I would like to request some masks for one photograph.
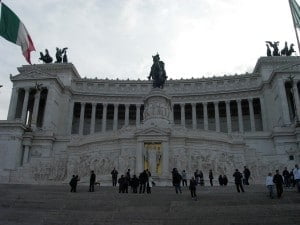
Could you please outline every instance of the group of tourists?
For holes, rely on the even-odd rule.
[[[140,173],[138,177],[134,174],[133,177],[129,168],[124,176],[123,174],[118,180],[118,171],[114,168],[111,173],[112,179],[112,185],[115,186],[119,185],[119,193],[129,193],[129,186],[132,193],[145,193],[151,194],[151,189],[155,184],[148,169],[147,169]],[[266,184],[270,198],[274,198],[274,186],[276,187],[277,197],[280,198],[283,192],[283,186],[287,188],[297,186],[298,192],[300,192],[300,170],[298,165],[294,165],[296,167],[289,172],[286,166],[281,175],[278,169],[273,177],[271,172],[266,178]],[[187,174],[184,169],[180,174],[176,167],[172,169],[172,184],[175,188],[176,194],[182,193],[181,184],[183,186],[188,186],[191,193],[191,197],[197,201],[196,188],[198,186],[204,186],[204,176],[202,171],[197,169],[189,181],[189,187],[187,184]],[[237,168],[233,174],[235,185],[238,193],[245,192],[243,185],[249,185],[249,179],[252,173],[245,165],[242,173]],[[97,184],[95,172],[91,170],[90,179],[89,192],[94,192],[94,185]],[[79,177],[78,175],[73,175],[70,182],[71,192],[76,192],[77,184]],[[228,177],[224,174],[219,176],[218,180],[220,186],[227,186],[228,182]],[[209,170],[208,177],[210,181],[210,185],[213,186],[213,180],[214,178],[212,170]]]
[[[276,187],[276,191],[278,199],[279,197],[280,199],[283,193],[283,187],[284,185],[286,188],[290,188],[296,186],[299,193],[300,191],[300,169],[298,165],[296,164],[294,169],[293,169],[289,172],[286,166],[284,169],[281,176],[279,170],[276,170],[274,177],[270,172],[266,178],[266,184],[269,194],[269,198],[274,198],[274,186]]]
[[[119,193],[128,193],[128,187],[130,187],[132,193],[138,193],[138,189],[139,189],[139,193],[145,193],[145,191],[149,194],[151,194],[151,189],[154,184],[150,171],[148,169],[143,171],[138,177],[135,175],[131,176],[130,169],[128,169],[125,176],[123,175],[118,179],[119,189]],[[110,173],[112,174],[113,182],[113,186],[115,186],[114,177],[117,172],[115,169]]]

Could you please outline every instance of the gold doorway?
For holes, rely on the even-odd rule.
[[[144,143],[144,148],[145,152],[144,157],[144,169],[150,169],[149,154],[150,151],[154,151],[155,152],[156,166],[155,171],[154,171],[157,175],[161,175],[162,171],[162,162],[161,164],[162,158],[162,153],[161,155],[162,149],[162,144],[160,143],[152,142],[150,143]]]

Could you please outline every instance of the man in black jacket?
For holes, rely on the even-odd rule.
[[[139,176],[140,186],[139,193],[143,193],[141,192],[145,193],[146,185],[146,184],[148,180],[148,176],[146,171],[144,170]]]
[[[93,170],[91,172],[90,181],[89,192],[94,192],[94,185],[96,180],[96,176]]]
[[[237,190],[237,192],[241,193],[240,192],[240,188],[243,193],[244,191],[242,183],[242,179],[243,177],[242,175],[238,170],[237,168],[235,172],[233,175],[234,179],[235,177],[235,182]]]
[[[112,177],[112,182],[113,186],[116,186],[117,183],[118,171],[114,168],[111,173]]]
[[[276,170],[276,174],[273,177],[273,183],[275,183],[277,192],[277,197],[280,198],[283,192],[283,179],[281,175],[279,174],[279,170]]]
[[[247,185],[249,185],[249,180],[251,173],[249,169],[245,166],[244,167],[244,172],[243,170],[245,181],[244,179],[244,184]]]

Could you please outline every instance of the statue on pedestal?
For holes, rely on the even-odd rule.
[[[163,88],[165,82],[167,78],[166,73],[164,66],[164,62],[160,60],[159,54],[152,56],[153,60],[153,64],[151,67],[150,75],[148,77],[149,81],[152,77],[153,81],[153,88]]]

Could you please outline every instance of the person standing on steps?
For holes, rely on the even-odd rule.
[[[300,192],[300,169],[298,165],[299,164],[296,164],[294,169],[293,172],[295,182],[297,189],[298,192]]]
[[[285,188],[289,188],[290,186],[290,174],[288,170],[287,171],[287,167],[285,167],[282,174],[284,178],[284,180]]]
[[[249,169],[245,166],[244,167],[244,172],[243,170],[244,178],[245,178],[244,183],[245,185],[249,185],[249,180],[251,173]]]
[[[269,196],[272,200],[274,198],[273,194],[273,190],[274,186],[272,173],[269,173],[267,177],[266,178],[266,185],[269,192]]]
[[[181,175],[182,177],[182,184],[183,188],[185,186],[187,186],[187,175],[185,170],[183,170]]]
[[[213,179],[214,179],[212,170],[209,170],[209,175],[210,185],[213,186]]]
[[[94,187],[96,179],[96,176],[93,170],[92,169],[90,177],[90,181],[89,192],[94,192]]]
[[[194,177],[192,177],[190,181],[189,189],[190,189],[192,199],[198,200],[197,199],[196,190],[197,183]]]
[[[148,176],[146,170],[144,170],[139,176],[140,187],[139,191],[140,195],[141,193],[145,193],[146,185],[148,180]]]
[[[178,171],[177,172],[177,168],[174,172],[173,177],[173,184],[175,188],[176,194],[178,194],[178,191],[181,195],[182,191],[180,186],[182,178]]]
[[[112,182],[113,186],[116,186],[117,184],[118,171],[114,168],[111,173],[112,177]]]
[[[235,183],[237,190],[238,193],[240,193],[240,188],[243,193],[244,191],[242,183],[242,179],[243,177],[242,174],[238,171],[240,170],[236,169],[234,174],[233,175],[234,179],[235,177]]]
[[[279,170],[276,170],[276,173],[273,178],[273,184],[274,182],[276,186],[277,196],[279,198],[281,198],[283,191],[283,179],[281,175],[279,174]]]

